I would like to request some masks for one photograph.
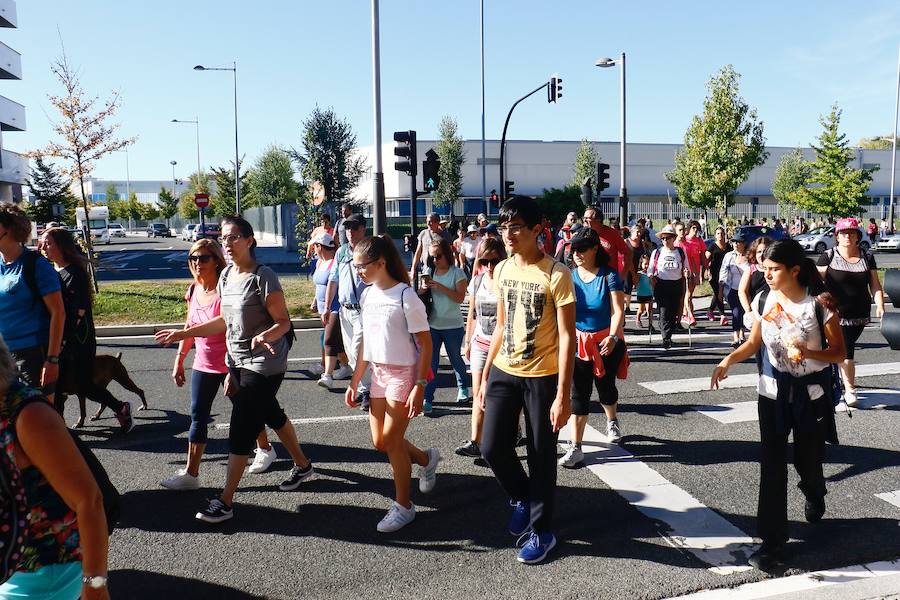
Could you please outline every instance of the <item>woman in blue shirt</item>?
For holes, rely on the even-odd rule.
[[[620,373],[623,379],[627,368],[626,348],[622,335],[624,323],[624,296],[623,285],[616,269],[608,266],[610,258],[602,246],[598,235],[592,229],[584,228],[572,239],[571,250],[575,267],[572,272],[576,299],[576,351],[571,396],[573,420],[572,429],[572,442],[558,464],[567,468],[574,468],[583,463],[581,444],[588,418],[590,397],[595,386],[607,418],[607,438],[613,444],[622,438],[617,415],[618,393],[615,380]]]

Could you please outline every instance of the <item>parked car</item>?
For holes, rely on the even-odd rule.
[[[794,237],[807,252],[819,254],[823,253],[835,246],[834,226],[826,226],[813,229],[807,233]],[[862,251],[868,251],[871,247],[867,236],[861,228],[859,229],[860,239],[859,246]]]
[[[879,251],[900,251],[900,232],[879,237],[875,245],[875,249]]]
[[[125,229],[121,224],[117,223],[110,223],[108,226],[110,237],[116,237],[125,238]]]
[[[170,229],[163,223],[152,223],[147,226],[146,232],[149,238],[162,237],[171,237],[172,235]]]
[[[84,239],[84,233],[82,229],[77,227],[65,227],[76,239]]]
[[[187,224],[182,228],[181,235],[181,239],[184,241],[190,241],[193,239],[192,236],[193,231],[197,224]]]
[[[207,239],[218,240],[221,234],[220,228],[217,223],[207,223],[202,226],[198,224],[192,231],[192,241],[196,241],[200,239]]]

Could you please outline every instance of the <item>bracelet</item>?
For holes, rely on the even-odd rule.
[[[419,379],[415,382],[415,386],[419,386],[420,385],[424,387],[426,386],[428,382],[427,381],[426,379]]]
[[[45,362],[51,364],[59,364],[59,356],[57,355],[51,355],[46,357]]]

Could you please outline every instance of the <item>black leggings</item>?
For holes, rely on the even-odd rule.
[[[855,352],[855,346],[865,327],[864,323],[863,325],[841,325],[841,329],[843,334],[847,360],[854,360]]]
[[[716,273],[709,282],[712,289],[712,300],[708,310],[713,313],[717,308],[723,315],[726,313],[726,309],[724,301],[719,295],[720,283],[718,280],[718,275]]]
[[[728,293],[727,299],[732,313],[732,332],[740,332],[743,328],[743,318],[745,313],[743,307],[740,302],[738,290],[731,289]]]
[[[245,369],[230,368],[230,373],[238,389],[236,394],[231,398],[233,406],[230,422],[229,437],[229,452],[234,455],[245,456],[249,455],[255,444],[255,440],[265,425],[275,430],[280,429],[287,421],[287,417],[277,400],[276,395],[284,377],[284,372],[268,376]]]
[[[580,416],[589,415],[589,402],[594,386],[597,390],[600,403],[606,406],[614,406],[618,400],[618,392],[616,386],[616,375],[625,353],[625,343],[620,339],[615,345],[613,351],[610,355],[603,357],[603,361],[605,372],[602,378],[595,377],[593,370],[593,363],[576,358],[574,362],[574,368],[571,395],[572,414]]]
[[[681,308],[684,292],[684,278],[672,281],[658,278],[654,288],[654,296],[658,306],[663,340],[670,341],[674,332],[677,322],[681,315]]]

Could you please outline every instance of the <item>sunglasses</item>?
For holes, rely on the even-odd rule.
[[[431,255],[431,258],[434,260],[442,259],[443,258],[443,254],[442,253],[438,253],[438,254]]]
[[[191,262],[205,264],[213,259],[213,256],[209,255],[191,255],[188,257]]]
[[[500,263],[503,260],[499,258],[492,258],[490,259],[479,259],[479,265],[483,266],[494,267]]]

